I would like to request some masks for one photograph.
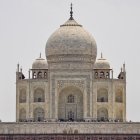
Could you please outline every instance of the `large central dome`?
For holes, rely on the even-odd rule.
[[[88,58],[86,57],[90,58],[88,60],[93,62],[94,63],[96,59],[97,50],[96,43],[94,39],[91,34],[87,32],[84,28],[73,19],[72,14],[70,18],[70,19],[62,25],[61,25],[59,29],[58,29],[51,35],[46,44],[46,56],[48,60],[48,62],[55,58],[59,59],[60,57],[62,61],[62,57],[65,62],[67,60],[72,61],[69,59],[72,55],[75,56],[77,58]],[[77,61],[75,58],[74,61]]]

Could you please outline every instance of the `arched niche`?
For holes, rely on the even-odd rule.
[[[23,107],[21,110],[20,108],[19,115],[19,121],[21,122],[26,121],[26,111]]]
[[[78,129],[75,129],[74,132],[74,134],[78,134]]]
[[[121,122],[123,121],[123,111],[120,109],[116,109],[116,120],[114,121]]]
[[[44,78],[47,79],[48,77],[48,73],[46,72],[44,72]]]
[[[45,113],[43,108],[39,107],[35,109],[34,112],[34,120],[37,121],[44,121],[45,117]]]
[[[83,120],[83,94],[81,90],[76,87],[72,86],[68,87],[67,87],[60,91],[58,101],[58,119],[61,121],[68,121]]]
[[[32,77],[34,79],[38,78],[37,77],[36,72],[33,72]]]
[[[26,101],[26,90],[25,89],[21,89],[19,95],[19,103],[25,103]]]
[[[104,88],[100,88],[97,92],[97,102],[108,102],[108,90]]]
[[[105,72],[103,71],[100,72],[100,76],[101,80],[103,78],[105,78]]]
[[[98,77],[98,72],[96,70],[94,74],[95,79],[99,78]]]
[[[37,74],[37,78],[44,78],[42,76],[42,72],[40,70]]]
[[[34,92],[34,102],[45,102],[45,97],[44,90],[40,88],[37,88]]]
[[[121,89],[117,89],[115,93],[115,101],[121,103],[123,102],[123,93]]]
[[[108,110],[105,108],[99,108],[97,111],[97,120],[100,121],[108,121]]]

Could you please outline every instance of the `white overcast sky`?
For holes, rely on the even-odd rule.
[[[16,107],[16,91],[15,82],[16,76],[15,74],[16,70],[16,66],[18,62],[22,65],[23,71],[28,78],[28,69],[31,68],[32,63],[35,59],[39,57],[39,53],[41,52],[43,57],[45,57],[45,45],[48,38],[55,30],[69,18],[70,3],[72,2],[74,5],[74,17],[76,21],[83,25],[83,27],[93,34],[97,44],[98,52],[98,58],[103,51],[103,56],[110,62],[112,69],[113,67],[115,78],[118,75],[121,67],[124,62],[126,63],[127,77],[127,120],[140,121],[140,0],[0,0],[0,119],[3,121],[15,121]]]

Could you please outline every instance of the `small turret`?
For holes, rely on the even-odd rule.
[[[121,67],[121,70],[118,76],[118,79],[126,79],[126,72],[125,68],[125,64],[124,62],[123,67]]]
[[[111,71],[109,62],[104,58],[103,57],[102,52],[101,54],[101,58],[97,59],[97,60],[94,65],[95,79],[110,79],[110,71]]]
[[[45,78],[45,80],[48,76],[47,77],[48,73],[48,67],[47,60],[46,60],[41,57],[41,52],[39,57],[40,58],[38,58],[33,62],[31,72],[32,70],[32,79],[38,79]]]
[[[16,80],[20,80],[25,79],[25,77],[23,73],[22,72],[22,67],[21,67],[19,72],[19,68],[20,66],[18,62],[17,67],[16,76]]]

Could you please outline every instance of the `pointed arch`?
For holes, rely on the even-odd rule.
[[[122,103],[123,101],[123,93],[121,89],[117,89],[115,95],[115,101],[118,102]]]
[[[82,91],[78,88],[74,86],[70,86],[68,87],[67,87],[61,90],[59,94],[58,103],[58,119],[62,121],[66,120],[66,121],[70,120],[69,121],[79,120],[83,120],[83,95]]]
[[[37,74],[37,78],[42,78],[42,72],[40,70]]]
[[[108,112],[107,108],[102,107],[104,108],[99,108],[97,111],[97,120],[100,121],[108,121]]]
[[[25,103],[26,101],[26,90],[25,89],[21,89],[19,95],[19,103]]]
[[[34,102],[45,102],[45,97],[44,90],[41,88],[37,88],[34,92]]]
[[[116,111],[116,121],[118,122],[122,122],[123,120],[123,113],[122,109],[117,108]]]
[[[35,70],[33,73],[32,71],[32,78],[34,79],[38,78],[37,77]]]
[[[108,102],[108,90],[104,88],[100,88],[97,92],[97,102]]]
[[[21,122],[26,121],[26,111],[23,107],[21,110],[20,108],[19,115],[19,121]]]
[[[37,121],[44,121],[45,117],[45,113],[43,108],[39,107],[35,109],[34,112],[34,120]]]

